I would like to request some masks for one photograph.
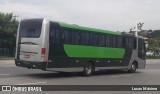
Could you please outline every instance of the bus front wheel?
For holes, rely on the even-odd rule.
[[[88,76],[92,75],[92,74],[94,71],[94,65],[93,64],[89,62],[89,63],[86,64],[83,69],[83,74],[84,76]]]
[[[137,67],[136,63],[133,62],[129,70],[127,71],[130,73],[135,73],[137,68]]]

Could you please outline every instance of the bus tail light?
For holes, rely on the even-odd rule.
[[[46,49],[44,48],[42,48],[41,51],[41,57],[43,61],[45,58]]]

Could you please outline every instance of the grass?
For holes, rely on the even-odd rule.
[[[160,56],[146,56],[146,59],[160,59]]]
[[[0,56],[0,60],[14,60],[14,57],[12,57]]]

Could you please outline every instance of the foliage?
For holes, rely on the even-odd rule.
[[[15,48],[16,36],[17,29],[18,25],[18,21],[14,18],[12,13],[6,13],[8,14],[0,13],[0,48],[8,48],[10,50],[10,54],[13,54]]]
[[[149,47],[147,49],[148,51],[153,52],[154,57],[155,56],[158,56],[160,53],[160,38],[153,38],[149,40]]]
[[[160,30],[154,30],[150,35],[150,37],[155,38],[160,38]]]

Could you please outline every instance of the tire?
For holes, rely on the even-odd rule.
[[[137,64],[136,63],[132,63],[132,64],[129,70],[127,71],[130,73],[135,73],[137,68]]]
[[[94,71],[94,65],[93,64],[89,62],[89,63],[86,64],[83,68],[83,76],[87,76],[87,77],[92,75]]]

